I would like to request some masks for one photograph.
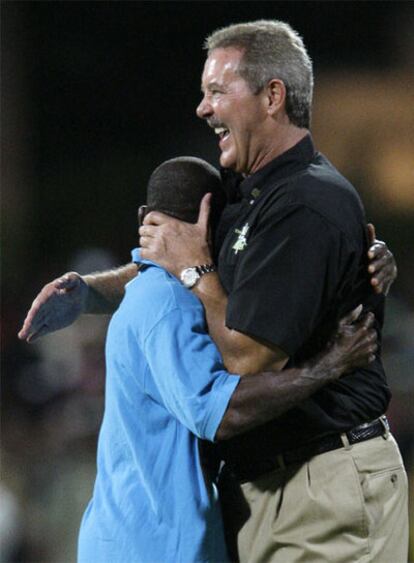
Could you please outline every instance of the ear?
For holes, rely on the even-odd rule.
[[[275,115],[280,109],[284,107],[286,98],[286,88],[283,81],[276,79],[271,79],[267,85],[266,89],[268,108],[267,106],[267,111],[269,115]]]

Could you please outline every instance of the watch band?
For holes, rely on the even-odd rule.
[[[204,274],[215,272],[216,268],[214,264],[204,264],[200,265],[187,268],[181,271],[180,278],[183,285],[188,289],[193,288]]]
[[[211,273],[216,271],[216,267],[214,264],[210,263],[211,264],[206,264],[200,265],[195,267],[200,276],[201,276],[207,273]]]

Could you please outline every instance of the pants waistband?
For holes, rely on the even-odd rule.
[[[282,469],[289,465],[306,462],[313,457],[343,447],[347,448],[354,444],[381,436],[388,436],[390,429],[388,421],[385,415],[371,422],[362,424],[348,431],[341,434],[328,435],[314,442],[307,444],[296,449],[286,451],[273,457],[256,461],[256,460],[245,463],[237,464],[237,467],[226,463],[225,470],[242,483],[254,480],[265,474],[278,469]]]

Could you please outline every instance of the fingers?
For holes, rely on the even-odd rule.
[[[384,279],[383,278],[381,274],[380,276],[372,278],[370,282],[372,286],[375,293],[387,295],[391,286],[392,282],[393,281],[388,278]]]
[[[363,309],[362,303],[353,310],[340,320],[339,327],[344,327],[345,325],[349,325],[355,322],[359,317]]]
[[[41,318],[41,309],[44,304],[51,296],[57,290],[50,284],[47,285],[34,300],[28,313],[27,314],[22,327],[18,334],[18,338],[24,340],[28,338],[29,336],[36,329],[32,329]]]
[[[54,286],[59,292],[66,291],[70,291],[77,288],[80,283],[80,275],[75,272],[70,272],[59,278],[53,282]]]
[[[360,363],[363,364],[365,363],[368,364],[372,363],[376,358],[376,353],[378,346],[376,340],[376,335],[370,335],[365,342],[363,350],[361,352],[361,359]]]
[[[155,241],[155,234],[157,227],[150,225],[141,226],[139,230],[139,242],[141,249],[141,255],[144,259],[148,258],[145,253],[145,251],[151,249]]]
[[[143,221],[143,225],[161,225],[167,222],[171,221],[175,221],[175,219],[170,216],[158,211],[152,211],[147,214],[146,214],[144,219]]]
[[[75,272],[70,272],[44,286],[33,302],[26,316],[21,329],[18,334],[19,339],[31,342],[45,332],[41,332],[45,317],[45,309],[53,298],[53,296],[69,292],[78,287],[81,282],[80,276]]]
[[[361,337],[365,334],[371,333],[372,329],[376,335],[376,332],[374,328],[375,322],[375,316],[372,312],[368,312],[359,317],[354,323],[353,325],[347,325],[346,329],[353,329],[345,331],[349,335],[354,334],[358,336],[356,337]],[[344,334],[344,331],[341,332]]]
[[[363,340],[370,331],[372,331],[375,324],[375,315],[371,312],[361,314],[362,306],[360,305],[340,321],[338,329],[334,338],[337,339],[346,338],[350,338],[354,341]],[[374,333],[376,336],[376,332],[374,329]]]
[[[33,335],[36,335],[44,323],[44,316],[41,309],[40,311],[27,316],[21,329],[18,334],[18,338],[30,342],[34,340]]]
[[[22,340],[24,340],[28,338],[30,329],[31,321],[31,319],[29,318],[30,310],[24,321],[22,327],[19,332],[18,334],[18,338]]]
[[[372,319],[367,314],[367,318],[362,322],[353,335],[348,335],[347,338],[350,345],[347,358],[350,368],[361,367],[374,361],[376,357],[376,352],[378,348],[377,338],[378,338],[376,330],[371,328]]]
[[[35,331],[30,332],[30,333],[27,338],[27,343],[32,343],[39,338],[49,333],[50,329],[47,324],[43,324],[40,328]]]
[[[371,329],[368,333],[366,338],[366,342],[365,347],[366,345],[367,362],[370,363],[375,360],[376,356],[376,352],[378,348],[377,336],[377,332],[375,330]]]
[[[369,245],[371,246],[374,242],[376,239],[376,232],[375,227],[372,223],[368,223],[367,225],[367,229]]]
[[[386,295],[391,285],[397,277],[397,268],[393,254],[388,249],[385,243],[378,241],[370,248],[369,255],[372,258],[368,267],[368,271],[371,275],[371,279],[370,282],[376,293],[383,293]]]
[[[374,328],[375,318],[374,314],[370,312],[365,315],[358,322],[356,326],[356,331],[354,337],[358,343],[359,342],[363,352],[369,356],[374,355],[376,351],[378,346],[377,342],[378,336],[377,332]]]
[[[151,254],[153,245],[152,244],[152,239],[144,237],[140,237],[140,254],[142,259],[145,260],[151,260],[155,261]]]
[[[349,320],[354,319],[358,313],[358,318],[351,324],[344,325],[336,334],[331,349],[336,357],[337,367],[338,365],[342,374],[351,371],[356,368],[365,366],[375,360],[378,346],[378,337],[377,332],[374,327],[375,321],[375,316],[371,312],[361,315],[359,306],[344,318]]]
[[[160,239],[160,227],[153,225],[143,225],[139,230],[139,243],[141,250],[141,258],[146,260],[159,261],[161,256],[165,253],[165,248],[163,251],[162,239]]]
[[[384,241],[375,240],[370,246],[368,252],[368,258],[371,260],[375,259],[387,254],[389,252],[387,248],[387,246]]]
[[[203,233],[207,233],[208,228],[210,211],[211,207],[211,200],[212,194],[208,192],[203,198],[200,205],[200,209],[198,218],[197,223]]]
[[[156,227],[151,225],[144,225],[140,227],[139,232],[140,237],[150,238],[155,236],[156,231]]]
[[[37,332],[42,325],[44,324],[46,315],[45,309],[46,308],[42,305],[35,315],[31,320],[30,324],[28,328],[30,333]]]
[[[395,267],[388,264],[388,258],[389,257],[385,256],[371,263],[368,269],[373,276],[371,279],[371,284],[376,292],[381,293],[384,289],[388,289],[392,282],[396,276],[394,272],[396,269]]]
[[[366,328],[364,329],[368,330],[374,326],[375,320],[375,316],[372,312],[368,312],[359,320],[357,324],[359,324],[361,328]]]
[[[26,318],[22,326],[22,327],[18,333],[18,337],[20,340],[24,340],[28,339],[30,332],[29,334],[30,328],[30,323],[27,319],[27,316]]]
[[[368,269],[369,273],[373,274],[378,271],[387,266],[387,265],[391,266],[391,265],[388,254],[386,253],[384,254],[380,254],[376,255],[376,257],[372,259],[368,267]]]

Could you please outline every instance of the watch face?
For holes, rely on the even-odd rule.
[[[197,281],[200,277],[199,273],[197,272],[196,268],[192,267],[194,268],[188,268],[182,271],[180,277],[182,282],[185,287],[190,288],[194,286]]]

